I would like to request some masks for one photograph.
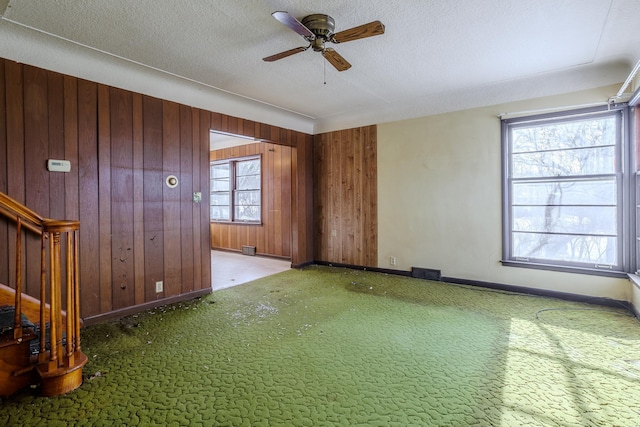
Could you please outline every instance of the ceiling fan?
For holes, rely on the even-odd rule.
[[[324,14],[311,14],[299,21],[286,11],[277,11],[271,14],[276,19],[303,37],[310,45],[294,48],[262,59],[267,62],[272,62],[306,50],[310,47],[317,52],[321,52],[325,59],[339,71],[346,71],[352,65],[333,49],[325,46],[325,42],[341,43],[383,34],[386,28],[380,21],[375,21],[335,33],[335,21],[331,16]]]

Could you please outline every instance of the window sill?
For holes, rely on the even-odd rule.
[[[515,267],[562,272],[568,273],[600,276],[620,278],[627,278],[628,273],[619,271],[603,270],[572,267],[544,264],[529,263],[520,261],[502,260],[501,262],[503,266]]]
[[[228,221],[217,221],[213,220],[209,222],[212,224],[229,225],[238,225],[257,226],[261,226],[264,224],[261,222],[256,222]]]
[[[639,289],[640,289],[640,276],[637,276],[639,275],[629,273],[627,276],[635,287]]]

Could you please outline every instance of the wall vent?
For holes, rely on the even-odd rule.
[[[250,256],[256,255],[256,247],[254,246],[243,245],[242,248],[242,254],[247,255],[252,255]]]
[[[437,281],[441,281],[442,276],[441,275],[441,270],[422,268],[416,267],[412,267],[411,272],[411,277],[424,279],[429,280]]]

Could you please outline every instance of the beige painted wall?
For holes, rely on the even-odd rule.
[[[502,247],[501,204],[501,168],[500,113],[563,107],[605,101],[617,92],[620,84],[566,95],[550,97],[378,125],[378,190],[379,240],[378,267],[410,270],[412,266],[439,269],[443,276],[543,289],[630,301],[632,296],[630,281],[622,279],[502,266],[500,262]],[[390,257],[396,257],[397,263],[395,267],[390,266]]]

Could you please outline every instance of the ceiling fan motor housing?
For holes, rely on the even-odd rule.
[[[303,18],[301,22],[307,28],[316,36],[316,40],[309,40],[312,44],[313,51],[322,51],[324,48],[324,42],[330,40],[334,33],[335,27],[335,22],[333,18],[328,15],[322,14],[313,14]]]

